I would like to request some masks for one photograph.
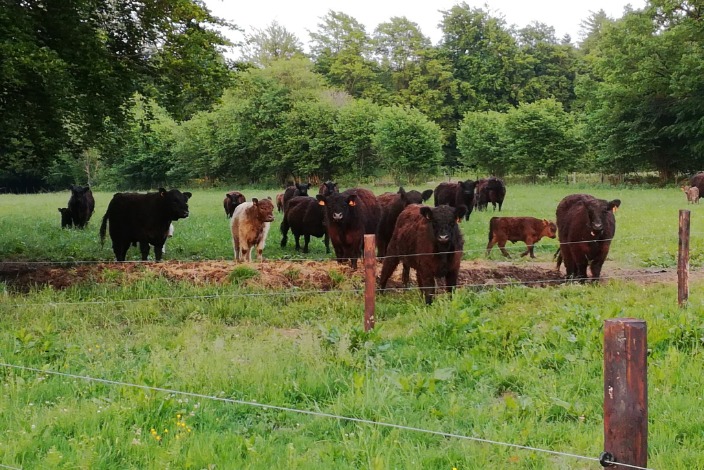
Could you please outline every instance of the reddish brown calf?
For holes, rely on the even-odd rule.
[[[527,248],[520,256],[525,256],[529,254],[531,258],[535,258],[534,251],[534,245],[543,237],[555,238],[557,229],[556,224],[546,219],[541,220],[533,217],[493,217],[490,221],[489,240],[487,247],[487,256],[489,256],[494,245],[498,244],[503,256],[510,257],[509,253],[505,248],[506,242],[510,240],[513,244],[518,241],[526,242]]]

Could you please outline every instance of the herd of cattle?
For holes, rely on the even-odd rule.
[[[281,224],[281,246],[286,247],[289,229],[295,237],[295,250],[301,250],[300,237],[304,238],[303,252],[307,254],[311,237],[322,238],[328,254],[331,243],[338,263],[349,262],[354,270],[362,254],[364,234],[376,234],[378,257],[383,261],[379,284],[383,289],[399,263],[403,266],[402,281],[408,285],[411,268],[416,271],[417,282],[428,303],[432,302],[436,278],[444,278],[448,291],[456,286],[465,241],[458,224],[463,219],[468,220],[472,210],[486,210],[490,203],[501,212],[507,188],[500,178],[491,177],[476,181],[442,182],[433,190],[420,191],[403,189],[377,196],[367,189],[355,188],[340,192],[337,183],[330,181],[321,184],[315,197],[309,196],[310,183],[291,183],[274,201],[270,198],[248,200],[240,191],[227,192],[222,204],[230,223],[235,261],[247,261],[262,257],[270,226],[274,219],[274,203],[283,216]],[[615,210],[621,205],[619,200],[607,201],[584,194],[566,196],[557,206],[556,223],[531,217],[491,217],[487,256],[496,244],[504,256],[510,256],[505,246],[508,241],[526,243],[525,255],[534,257],[533,246],[543,237],[555,238],[559,234],[560,247],[555,255],[558,269],[564,263],[568,278],[586,280],[589,266],[593,278],[597,279],[615,233]],[[173,234],[172,221],[188,217],[190,193],[160,188],[156,193],[116,193],[109,204],[100,228],[100,238],[103,243],[108,229],[116,261],[124,261],[129,247],[139,245],[142,259],[147,261],[151,245],[157,261],[161,260],[167,238]],[[63,227],[85,227],[95,208],[95,202],[89,187],[72,186],[68,207],[60,209]],[[422,205],[434,195],[434,207]]]

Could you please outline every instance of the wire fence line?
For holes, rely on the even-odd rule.
[[[54,307],[74,305],[100,305],[145,302],[179,301],[190,300],[217,300],[226,299],[278,297],[334,294],[338,295],[347,294],[364,294],[365,288],[351,288],[349,289],[330,289],[300,290],[292,289],[281,291],[230,293],[221,293],[191,296],[155,297],[148,297],[125,299],[97,300],[87,300],[64,302],[57,301],[26,303],[16,303],[12,306],[16,308],[31,306],[43,306]],[[526,280],[522,281],[496,281],[492,279],[483,283],[466,283],[454,285],[455,289],[470,288],[478,289],[492,287],[505,287],[525,285],[546,285],[570,284],[580,281],[562,278]],[[667,271],[662,272],[601,276],[600,280],[615,280],[652,279],[674,273]],[[436,286],[423,287],[419,286],[405,286],[398,287],[375,288],[375,293],[397,292],[421,290],[434,290]],[[436,287],[443,288],[443,284]]]
[[[15,467],[3,464],[0,463],[0,468],[15,470],[22,470],[21,467]]]
[[[151,386],[69,373],[36,368],[0,362],[0,367],[37,373],[64,377],[106,384],[140,389],[176,395],[209,400],[250,407],[272,410],[351,422],[373,426],[392,428],[410,432],[414,432],[443,437],[476,442],[553,455],[596,462],[600,463],[599,458],[511,443],[448,432],[430,430],[416,427],[339,415],[318,411],[297,409],[295,408],[237,399],[214,396],[205,394]],[[613,465],[640,470],[654,470],[649,468],[614,462]]]

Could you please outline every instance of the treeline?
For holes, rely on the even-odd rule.
[[[74,182],[137,188],[204,182],[280,183],[288,179],[362,179],[389,175],[399,181],[412,181],[429,175],[466,169],[497,175],[518,174],[553,178],[569,170],[620,174],[639,171],[658,171],[663,181],[703,168],[704,142],[704,33],[703,8],[694,2],[650,0],[644,10],[626,11],[621,19],[611,19],[600,10],[583,21],[583,37],[577,46],[569,37],[557,38],[552,27],[538,23],[517,30],[485,10],[461,3],[442,13],[442,41],[434,46],[413,22],[395,16],[370,33],[351,16],[330,10],[311,35],[310,54],[305,54],[300,40],[278,23],[249,34],[240,49],[242,61],[229,62],[221,55],[226,42],[215,27],[227,26],[196,0],[169,0],[135,10],[128,0],[78,0],[71,2],[14,2],[0,13],[0,51],[6,59],[0,69],[0,187],[59,187]]]

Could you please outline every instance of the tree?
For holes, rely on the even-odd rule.
[[[505,122],[506,136],[509,143],[508,147],[511,155],[512,168],[515,172],[536,176],[540,174],[544,174],[553,179],[561,171],[576,168],[584,150],[575,128],[574,118],[564,111],[562,104],[553,99],[546,99],[531,103],[523,104],[507,113]]]
[[[267,67],[273,62],[282,59],[290,59],[298,57],[304,57],[303,46],[299,38],[276,21],[274,21],[264,29],[254,29],[253,33],[245,36],[245,40],[242,49],[242,56],[244,60],[252,63],[258,67]]]
[[[403,17],[394,17],[388,22],[379,24],[375,30],[372,40],[376,57],[382,74],[388,75],[391,89],[396,92],[408,87],[412,70],[417,67],[425,50],[431,47],[431,41],[422,34],[417,24]]]
[[[395,106],[383,109],[376,123],[373,144],[378,153],[385,168],[400,182],[404,180],[413,181],[420,175],[436,173],[443,159],[442,148],[442,135],[439,127],[420,112],[414,109]]]
[[[349,102],[339,110],[334,129],[340,152],[333,162],[336,168],[336,176],[348,175],[359,179],[376,174],[382,166],[380,159],[372,141],[375,130],[376,122],[379,117],[382,108],[368,100],[360,99]]]
[[[457,145],[462,155],[461,163],[467,167],[475,168],[491,175],[504,176],[507,172],[511,165],[511,151],[506,133],[506,114],[493,111],[485,112],[469,112],[465,114],[457,133]]]

